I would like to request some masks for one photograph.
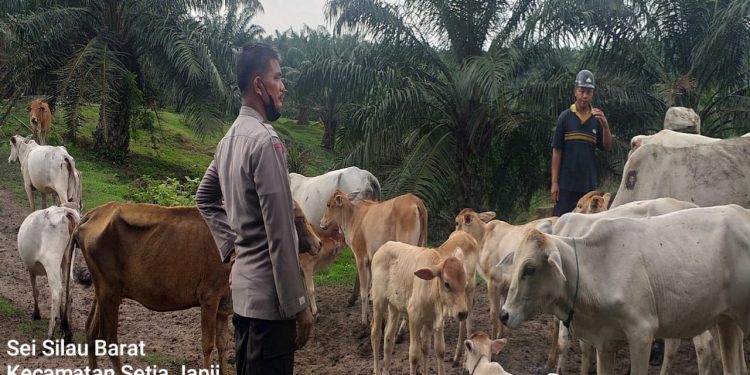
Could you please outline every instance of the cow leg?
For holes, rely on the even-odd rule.
[[[30,183],[25,184],[25,189],[27,196],[27,198],[29,202],[30,208],[32,212],[35,211],[35,205],[33,193],[34,188],[33,187]]]
[[[117,334],[119,315],[119,307],[121,303],[121,298],[113,296],[98,296],[99,303],[97,308],[99,312],[100,324],[100,332],[103,333],[104,339],[107,344],[118,344]],[[110,355],[109,357],[115,370],[118,375],[122,375],[122,365],[119,356]]]
[[[355,281],[350,297],[348,301],[348,307],[353,307],[356,302],[358,298],[358,295],[360,287],[360,281],[359,274],[357,274],[355,278]]]
[[[492,322],[492,339],[497,339],[502,338],[503,334],[503,327],[500,321],[499,316],[501,309],[502,304],[500,298],[499,294],[499,289],[497,283],[493,281],[491,276],[488,276],[487,285],[488,283],[488,293],[490,308],[490,315]]]
[[[724,370],[724,374],[743,374],[743,367],[741,363],[745,359],[739,356],[739,349],[742,343],[742,333],[738,334],[739,327],[734,322],[727,318],[722,318],[717,325],[719,332],[719,340],[722,362]]]
[[[48,328],[47,339],[52,339],[56,323],[60,313],[61,304],[62,284],[60,274],[60,268],[54,268],[49,268],[47,275],[48,283],[51,293],[51,310]]]
[[[92,370],[97,368],[97,359],[94,352],[95,340],[102,338],[101,325],[101,318],[96,295],[93,300],[90,312],[86,323],[87,343],[87,349],[89,360],[89,366]]]
[[[368,308],[369,302],[368,295],[369,291],[368,289],[370,274],[370,262],[366,255],[357,260],[357,267],[360,283],[359,287],[360,291],[361,319],[360,333],[359,338],[364,338],[368,333],[369,328],[368,321]]]
[[[581,360],[581,366],[580,375],[588,375],[590,369],[592,364],[592,360],[594,359],[595,355],[595,351],[594,346],[582,340],[579,340],[582,353]]]
[[[697,336],[693,337],[692,341],[695,349],[698,367],[698,374],[700,375],[717,374],[722,372],[720,361],[720,351],[718,348],[718,330],[715,325],[713,328]]]
[[[419,364],[419,358],[421,354],[421,327],[415,323],[411,313],[409,315],[409,333],[410,337],[409,354],[410,371],[410,375],[415,375],[418,373],[416,371]]]
[[[613,343],[607,342],[596,348],[597,354],[597,375],[614,375],[615,371],[616,349]]]
[[[467,320],[459,322],[458,337],[454,353],[452,367],[460,367],[461,363],[460,363],[464,345],[464,341],[472,331],[472,320],[471,318],[473,309],[475,290],[475,282],[474,285],[470,285],[466,292],[466,298],[468,313]]]
[[[218,315],[218,300],[214,300],[209,302],[204,302],[201,306],[201,324],[202,336],[201,340],[203,359],[203,369],[210,369],[211,363],[211,355],[214,347],[216,332],[216,322]]]
[[[383,296],[374,296],[373,307],[373,315],[371,325],[370,339],[373,356],[374,374],[379,375],[381,371],[380,366],[380,346],[383,339],[382,334],[384,314],[388,308],[388,300]],[[388,325],[393,317],[389,314],[386,321]],[[384,353],[388,353],[388,348],[384,346]]]
[[[636,331],[626,332],[630,354],[630,375],[647,375],[648,371],[651,348],[651,344],[654,338],[652,333],[642,330],[638,330]]]
[[[393,355],[393,351],[397,327],[397,323],[402,320],[402,315],[395,307],[388,305],[388,315],[385,333],[385,336],[383,352],[383,375],[388,375],[391,361]]]
[[[561,322],[558,320],[560,327],[558,334],[557,343],[557,352],[558,356],[557,363],[555,368],[555,372],[562,374],[566,372],[566,367],[568,359],[568,356],[571,344],[570,336],[570,332],[568,328],[563,326]],[[583,364],[581,364],[580,374],[584,374]]]
[[[444,358],[445,353],[445,349],[444,328],[442,322],[434,329],[434,342],[436,355],[437,359],[436,363],[437,367],[437,371],[439,375],[445,375]],[[426,365],[427,363],[425,360],[425,373],[427,373]],[[463,344],[463,340],[459,339],[459,343]],[[425,334],[425,338],[428,339],[429,336]],[[429,345],[425,345],[426,348],[429,348]],[[460,327],[459,329],[459,335],[460,333]]]
[[[680,339],[664,339],[665,343],[664,350],[663,359],[660,372],[660,375],[665,375],[669,374],[672,370],[672,366],[675,358],[679,349],[681,341]]]
[[[307,262],[303,262],[301,266],[310,302],[311,311],[314,317],[317,318],[319,312],[316,301],[314,281],[313,277],[315,264],[312,260]]]
[[[549,351],[547,361],[544,368],[544,372],[555,372],[559,374],[559,365],[556,371],[554,367],[558,356],[558,348],[560,325],[560,320],[553,316],[553,322],[551,330],[552,344]]]
[[[34,303],[34,307],[32,315],[32,320],[40,320],[41,318],[39,309],[38,304],[38,298],[39,292],[36,283],[36,276],[33,272],[29,271],[29,274],[32,288]]]
[[[229,374],[227,366],[227,352],[229,341],[229,318],[233,312],[233,308],[231,298],[227,294],[220,300],[216,323],[216,345],[218,353],[219,365],[219,375],[227,375]]]

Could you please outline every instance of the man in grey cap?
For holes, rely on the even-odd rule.
[[[297,234],[293,223],[293,202],[289,185],[286,149],[269,122],[278,119],[285,91],[285,87],[281,78],[280,57],[275,49],[265,43],[254,43],[243,47],[237,66],[237,83],[241,93],[242,105],[238,117],[217,146],[214,159],[207,169],[196,194],[196,203],[213,235],[224,263],[234,262],[231,273],[231,283],[235,332],[236,366],[238,375],[293,374],[294,351],[304,346],[310,335],[313,323],[304,283],[299,266]]]
[[[611,134],[608,122],[603,112],[599,109],[591,106],[595,84],[593,74],[588,70],[581,70],[576,76],[574,93],[576,100],[571,106],[559,115],[557,124],[552,144],[553,150],[551,168],[551,197],[555,206],[553,216],[559,216],[573,210],[580,198],[588,192],[597,189],[597,175],[595,155],[596,148],[606,151],[611,151]]]

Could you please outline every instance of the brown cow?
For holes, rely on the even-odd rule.
[[[220,374],[226,374],[227,319],[232,312],[231,295],[228,282],[231,269],[230,263],[222,263],[216,244],[205,222],[196,207],[164,207],[148,204],[129,204],[110,202],[92,210],[83,218],[73,234],[65,256],[64,269],[69,269],[73,248],[76,243],[81,249],[92,276],[95,289],[94,301],[86,325],[89,350],[89,367],[97,368],[96,356],[91,347],[97,339],[103,339],[109,344],[117,343],[118,310],[123,298],[131,299],[154,311],[173,311],[201,306],[203,365],[208,370],[211,362],[210,357],[215,344],[218,352]],[[295,204],[295,223],[299,236],[300,250],[315,253],[320,249],[320,240]],[[65,309],[60,320],[69,338],[70,329]],[[114,368],[120,375],[121,363],[118,356],[110,356]],[[70,304],[69,289],[69,272],[65,272],[66,282],[66,304]]]
[[[47,145],[49,132],[51,128],[52,118],[51,112],[48,104],[39,99],[34,99],[27,108],[29,115],[29,119],[33,135],[39,142],[40,145]]]
[[[352,249],[356,262],[359,284],[361,311],[362,334],[366,336],[369,330],[368,317],[368,294],[371,281],[370,262],[377,249],[388,241],[396,241],[419,246],[425,246],[427,239],[427,229],[428,215],[426,207],[420,198],[413,194],[407,194],[382,202],[377,202],[366,200],[358,200],[355,204],[351,201],[358,193],[345,194],[338,190],[330,197],[326,205],[326,210],[321,220],[320,226],[324,231],[334,223],[343,231],[346,241]]]

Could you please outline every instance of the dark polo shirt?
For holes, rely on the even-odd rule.
[[[560,114],[551,147],[562,151],[559,179],[559,189],[577,192],[587,192],[597,189],[597,172],[595,156],[595,148],[603,149],[602,128],[598,120],[590,114],[584,118],[580,118],[574,104]]]

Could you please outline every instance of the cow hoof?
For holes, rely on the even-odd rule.
[[[357,300],[356,298],[352,299],[350,298],[348,301],[348,307],[353,307],[355,304]]]
[[[37,321],[37,320],[41,320],[41,317],[39,311],[34,311],[32,315],[32,320]]]

